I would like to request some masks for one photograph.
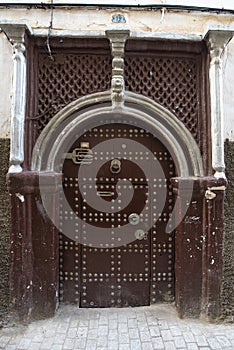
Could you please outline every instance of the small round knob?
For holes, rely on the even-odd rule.
[[[140,221],[140,218],[138,214],[136,213],[131,213],[128,218],[129,223],[133,225],[137,225]]]
[[[147,233],[143,230],[141,229],[139,229],[135,231],[135,235],[136,239],[141,240],[147,237]]]

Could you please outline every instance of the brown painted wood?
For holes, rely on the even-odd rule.
[[[163,168],[165,176],[168,180],[167,185],[168,194],[164,208],[158,221],[148,232],[144,240],[133,239],[131,243],[114,247],[109,243],[103,242],[103,246],[91,247],[87,244],[79,244],[61,234],[60,239],[60,301],[77,303],[82,307],[112,307],[148,305],[153,302],[174,300],[174,233],[166,234],[165,230],[173,204],[172,193],[170,189],[169,179],[175,172],[173,163],[168,152],[159,140],[143,130],[126,124],[110,124],[97,127],[88,131],[75,142],[68,153],[79,147],[82,142],[88,142],[91,150],[101,142],[112,138],[114,143],[114,138],[123,138],[136,141],[146,146],[149,152],[153,152]],[[92,203],[88,204],[78,189],[77,177],[80,165],[74,164],[71,159],[65,160],[63,169],[64,179],[64,191],[72,210],[86,222],[77,229],[77,235],[81,236],[80,241],[86,236],[86,223],[98,227],[108,228],[111,236],[111,228],[126,225],[127,219],[131,213],[141,214],[147,199],[148,186],[157,186],[147,182],[144,172],[138,165],[138,158],[147,156],[135,150],[135,154],[129,154],[120,149],[121,170],[118,174],[114,174],[109,170],[112,158],[110,150],[106,149],[107,154],[96,154],[92,164],[84,165],[86,168],[85,177],[79,185],[86,190],[92,183],[94,177],[92,165],[99,161],[107,156],[108,160],[99,169],[96,180],[96,191],[113,192],[110,197],[102,197],[107,201],[116,200],[118,196],[117,192],[121,194],[125,189],[124,185],[119,185],[118,181],[122,179],[130,181],[133,185],[134,191],[133,197],[128,206],[114,214],[93,210]],[[154,213],[154,207],[148,207],[147,216],[143,218],[143,222],[133,228],[133,238],[135,230],[144,225],[144,220],[150,220]],[[61,210],[61,227],[68,225],[69,215]],[[156,202],[160,200],[155,189],[154,195]],[[155,175],[156,182],[164,181]],[[116,242],[122,236],[114,236]]]
[[[202,178],[178,178],[172,179],[173,189],[177,197],[176,199],[180,205],[177,215],[179,216],[181,221],[176,230],[176,261],[175,265],[176,285],[176,303],[179,314],[182,317],[192,316],[197,317],[201,314],[209,319],[216,318],[220,315],[220,297],[222,274],[222,261],[223,221],[223,204],[225,191],[221,188],[226,186],[226,180],[212,177],[204,177]],[[190,191],[190,184],[193,184],[193,191],[191,200],[188,204],[188,209],[184,217],[181,216],[181,209],[185,201],[186,195],[186,191]],[[214,191],[216,197],[212,199],[205,198],[206,190],[210,187],[221,187],[220,190]]]
[[[40,191],[43,187],[50,199],[55,215],[58,211],[57,205],[59,202],[57,196],[59,189],[58,183],[61,175],[54,173],[45,173],[25,172],[19,173],[8,173],[7,180],[8,189],[11,194],[12,219],[11,224],[11,251],[10,286],[10,300],[12,312],[22,321],[27,321],[33,318],[38,318],[49,317],[53,315],[56,309],[57,304],[58,262],[58,232],[46,214],[41,203],[40,196]]]

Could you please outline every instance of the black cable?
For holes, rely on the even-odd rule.
[[[54,58],[51,51],[50,44],[50,37],[53,26],[53,11],[54,7],[53,4],[53,0],[51,0],[51,5],[50,3],[51,8],[51,12],[50,21],[48,29],[48,33],[46,41],[46,45],[50,59],[53,61],[54,61]]]
[[[234,9],[217,8],[201,7],[197,6],[177,5],[165,5],[160,4],[154,5],[127,5],[129,6],[114,4],[101,4],[91,3],[87,4],[81,3],[73,3],[71,2],[66,4],[64,3],[59,3],[53,4],[53,8],[58,7],[91,7],[114,8],[136,8],[141,9],[139,8],[145,9],[143,8],[154,9],[161,9],[162,7],[166,7],[167,9],[178,10],[192,11],[209,12],[216,12],[221,13],[225,12],[234,13]],[[0,7],[21,7],[21,6],[25,7],[48,8],[52,7],[51,6],[51,5],[47,3],[43,3],[43,1],[40,1],[42,2],[37,4],[32,2],[24,3],[20,3],[14,4],[10,2],[8,3],[0,3]]]

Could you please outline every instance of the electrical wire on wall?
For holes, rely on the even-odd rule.
[[[50,38],[53,26],[53,15],[54,15],[53,11],[54,9],[53,4],[53,0],[51,0],[51,7],[50,20],[49,24],[47,37],[46,41],[46,45],[50,59],[53,61],[54,61],[54,58],[51,51],[50,42]]]

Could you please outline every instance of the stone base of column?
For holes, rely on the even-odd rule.
[[[43,208],[40,191],[48,193],[55,216],[59,211],[59,202],[58,198],[59,190],[60,174],[52,173],[46,173],[26,172],[18,173],[8,173],[7,180],[8,189],[11,195],[11,218],[10,275],[10,309],[13,317],[25,322],[34,319],[49,317],[53,316],[57,306],[58,300],[58,232]]]
[[[176,305],[180,317],[197,317],[202,316],[208,319],[217,319],[220,315],[220,302],[222,271],[223,231],[224,211],[223,207],[226,182],[224,179],[217,179],[214,177],[204,177],[200,178],[175,178],[171,179],[177,203],[177,216],[179,223],[176,229],[176,258],[175,265],[176,287]],[[184,216],[184,209],[186,205],[187,210]]]

